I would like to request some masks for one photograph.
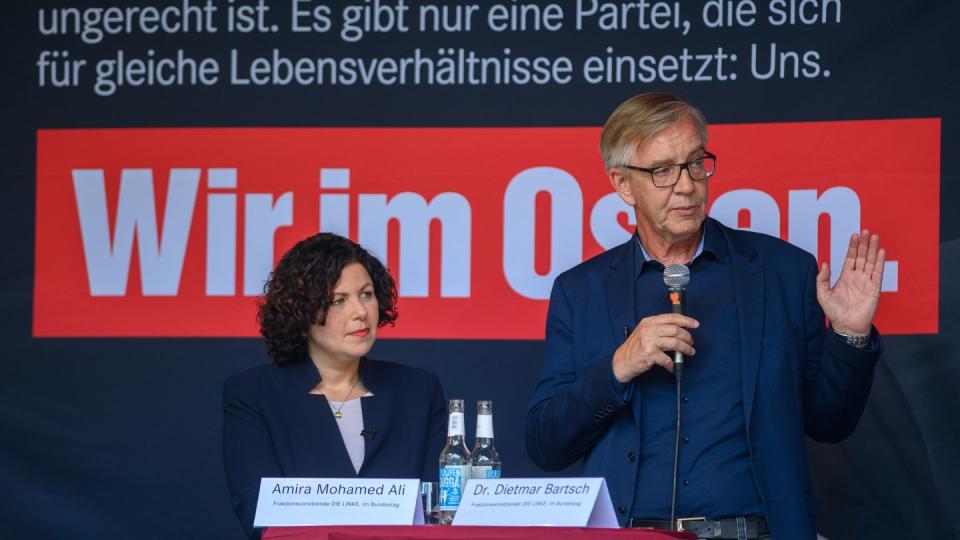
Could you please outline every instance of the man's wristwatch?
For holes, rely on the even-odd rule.
[[[860,348],[864,348],[868,346],[870,342],[870,334],[862,335],[850,335],[839,332],[831,326],[832,331],[845,340],[847,344]]]

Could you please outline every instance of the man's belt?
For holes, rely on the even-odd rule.
[[[736,539],[741,538],[756,539],[763,535],[769,534],[769,530],[764,519],[760,517],[743,517],[714,520],[708,520],[703,517],[677,518],[675,530],[693,532],[700,539]],[[670,521],[664,520],[651,520],[632,518],[626,526],[634,528],[649,528],[665,530],[674,530]]]

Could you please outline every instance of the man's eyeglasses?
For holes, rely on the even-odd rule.
[[[653,168],[647,168],[629,165],[622,165],[622,167],[632,170],[648,173],[654,185],[661,188],[671,187],[678,183],[684,170],[686,170],[691,179],[697,181],[702,181],[712,176],[716,170],[716,156],[706,150],[703,155],[693,160],[684,163],[667,165]]]

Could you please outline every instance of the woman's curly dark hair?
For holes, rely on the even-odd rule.
[[[397,317],[396,304],[397,299],[395,281],[381,262],[359,245],[344,237],[329,233],[320,233],[300,241],[281,258],[265,285],[265,298],[259,306],[257,319],[271,359],[278,364],[291,363],[304,359],[307,354],[307,334],[312,323],[325,324],[326,312],[331,303],[334,289],[339,281],[343,268],[352,263],[360,263],[370,275],[379,307],[379,326],[393,325]]]

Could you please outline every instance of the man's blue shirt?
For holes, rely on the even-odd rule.
[[[679,516],[725,517],[764,514],[751,470],[742,401],[739,335],[737,309],[728,250],[721,233],[711,221],[707,221],[694,260],[688,264],[692,277],[687,288],[686,314],[700,322],[700,327],[692,330],[696,355],[687,360],[681,395],[681,440],[677,503]],[[669,519],[670,511],[675,429],[676,383],[672,375],[662,368],[655,367],[636,379],[626,395],[632,400],[641,400],[637,487],[633,516],[654,519]],[[670,312],[662,274],[664,265],[652,259],[637,241],[634,248],[635,306],[637,319]]]

